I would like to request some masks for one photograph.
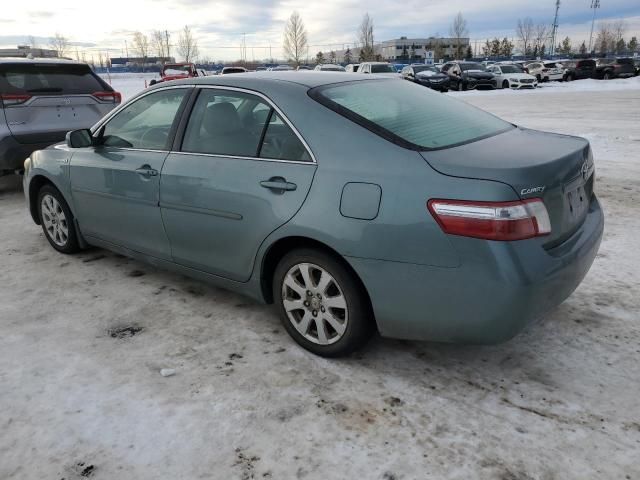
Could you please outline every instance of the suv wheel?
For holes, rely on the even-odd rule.
[[[604,80],[608,80],[612,79],[612,77],[611,73],[607,71],[608,72],[604,72],[603,78]]]
[[[50,185],[46,185],[40,189],[38,196],[38,211],[41,225],[47,239],[53,248],[62,253],[69,254],[77,252],[80,250],[77,239],[73,216],[65,200],[57,189]]]
[[[294,340],[304,348],[318,355],[328,357],[337,357],[351,353],[365,344],[373,331],[373,320],[368,300],[360,284],[350,271],[332,256],[322,251],[313,249],[299,249],[286,254],[278,265],[274,274],[273,295],[284,327]]]
[[[508,80],[504,80],[502,86],[503,89],[509,89],[510,87]]]

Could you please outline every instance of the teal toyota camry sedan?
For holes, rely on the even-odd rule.
[[[150,87],[104,117],[92,129],[68,132],[66,142],[36,152],[25,162],[24,189],[30,213],[54,249],[68,255],[92,244],[242,293],[263,303],[274,303],[289,334],[303,347],[322,356],[342,356],[362,346],[373,332],[396,338],[464,343],[493,343],[506,340],[565,300],[582,281],[597,254],[605,220],[594,190],[594,160],[586,139],[524,129],[449,97],[402,80],[365,75],[323,72],[267,72],[180,80]]]

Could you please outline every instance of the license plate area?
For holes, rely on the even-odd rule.
[[[574,224],[582,219],[586,214],[589,204],[589,200],[583,184],[567,192],[566,196],[568,209],[568,216],[571,224]]]

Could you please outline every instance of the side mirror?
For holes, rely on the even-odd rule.
[[[77,130],[71,131],[66,134],[66,145],[71,148],[84,148],[89,147],[94,145],[93,138],[89,129],[81,129]]]

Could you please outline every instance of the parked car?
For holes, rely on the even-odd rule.
[[[403,68],[400,75],[406,80],[443,92],[447,92],[449,88],[449,77],[434,66],[424,65],[410,65]]]
[[[596,256],[603,231],[603,214],[594,191],[594,163],[587,139],[520,128],[458,100],[402,80],[371,75],[345,80],[341,74],[311,72],[292,81],[289,73],[207,77],[196,82],[186,80],[147,89],[98,122],[91,130],[70,131],[65,144],[35,152],[25,164],[24,190],[30,214],[55,250],[72,254],[87,245],[95,245],[240,292],[262,302],[275,303],[285,328],[300,345],[321,356],[344,355],[363,345],[376,327],[384,337],[470,343],[491,343],[506,340],[568,297],[580,283]]]
[[[583,60],[579,60],[563,62],[564,71],[563,76],[563,81],[570,81],[583,79],[594,78],[595,74],[596,64],[595,60],[589,59],[585,59]]]
[[[369,74],[373,74],[377,75],[398,78],[398,73],[394,66],[388,63],[384,62],[364,62],[359,65],[358,73]]]
[[[535,76],[538,82],[559,81],[563,80],[564,68],[561,64],[554,62],[534,61],[526,64],[527,69],[529,74]]]
[[[187,78],[191,78],[200,76],[194,63],[187,62],[182,63],[170,63],[163,65],[163,66],[160,72],[160,79],[152,79],[149,83],[150,86],[163,82]]]
[[[292,71],[294,70],[291,66],[282,64],[284,65],[280,65],[270,68],[270,71]]]
[[[640,58],[635,58],[634,61],[635,70],[635,74],[636,76],[640,75]]]
[[[632,58],[619,58],[617,59],[599,59],[596,64],[595,73],[594,77],[600,79],[628,78],[636,75],[636,71],[634,61]]]
[[[121,95],[92,71],[86,63],[52,59],[0,59],[0,175],[12,173],[21,169],[26,158],[34,151],[64,140],[67,131],[80,128],[88,128],[121,102]]]
[[[532,89],[538,86],[537,78],[532,75],[525,73],[521,68],[514,64],[495,64],[487,68],[494,75],[496,80],[496,84],[498,88],[525,89]]]
[[[358,71],[360,64],[349,64],[345,67],[345,71],[348,73],[354,73],[358,72]]]
[[[313,68],[309,66],[305,65],[299,65],[296,70],[301,71],[306,71],[313,70]]]
[[[246,73],[247,69],[243,67],[235,66],[231,66],[229,67],[225,67],[221,70],[220,74],[224,75],[229,74]]]
[[[487,71],[486,67],[480,63],[475,62],[453,61],[445,64],[442,68],[442,72],[448,75],[450,82],[450,88],[460,91],[474,89],[496,89],[496,80],[493,74]]]
[[[346,72],[345,68],[340,65],[332,64],[321,64],[316,66],[314,69],[316,71],[321,71],[340,72]]]

